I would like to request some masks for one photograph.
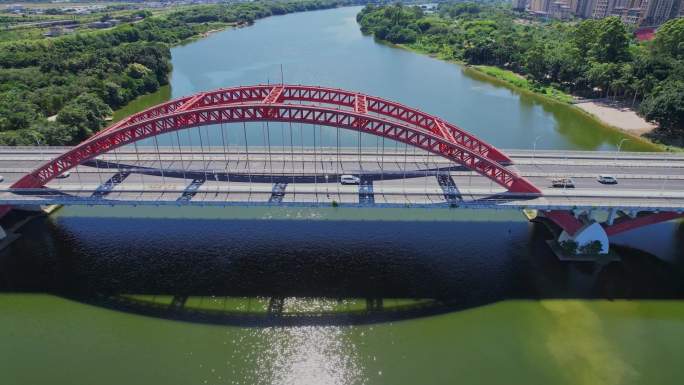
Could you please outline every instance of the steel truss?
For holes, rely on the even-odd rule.
[[[153,118],[123,125],[82,143],[66,153],[46,163],[14,184],[11,188],[34,188],[42,186],[60,174],[86,161],[125,145],[147,138],[174,131],[193,127],[217,124],[248,122],[291,122],[336,127],[372,134],[404,143],[444,157],[477,172],[514,193],[539,195],[539,190],[524,178],[500,164],[456,143],[450,141],[435,133],[400,122],[350,111],[310,105],[249,103],[236,105],[232,104],[215,107],[199,107],[176,109],[172,114],[158,115]]]
[[[178,111],[196,108],[231,104],[261,102],[265,104],[296,102],[341,107],[363,114],[374,114],[406,123],[419,128],[433,132],[457,143],[494,161],[505,164],[512,163],[511,159],[496,148],[457,126],[414,108],[377,97],[340,89],[299,85],[262,85],[227,88],[204,92],[166,102],[131,116],[98,133],[95,137],[124,126],[162,116]]]
[[[411,107],[377,97],[340,89],[312,86],[276,84],[224,88],[175,99],[144,110],[108,127],[60,156],[44,164],[12,185],[16,189],[40,188],[58,175],[87,161],[122,146],[147,138],[183,129],[214,124],[256,122],[284,122],[336,127],[375,135],[384,138],[391,139],[442,156],[484,176],[513,193],[535,195],[542,194],[539,189],[516,172],[505,167],[512,160],[496,148],[455,125]],[[636,215],[624,215],[604,227],[609,236],[635,228],[684,216],[674,211]],[[584,225],[568,211],[551,211],[544,214],[572,235]],[[3,207],[0,214],[4,214],[8,208]]]
[[[204,92],[163,103],[131,116],[103,130],[66,153],[41,166],[14,184],[11,188],[32,188],[41,187],[58,175],[88,160],[124,145],[161,134],[187,128],[213,124],[245,122],[282,122],[310,124],[342,128],[371,134],[398,141],[444,157],[464,166],[488,178],[513,193],[538,195],[541,191],[514,171],[508,169],[502,164],[511,160],[494,147],[459,128],[438,118],[415,109],[376,97],[339,89],[308,86],[275,84],[228,88]]]

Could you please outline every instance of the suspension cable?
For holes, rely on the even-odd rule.
[[[184,164],[182,152],[179,132],[177,129],[175,133],[176,134],[176,138],[178,143],[178,150],[181,167],[184,181],[187,180],[186,176],[186,172]]]
[[[160,167],[160,169],[162,180],[162,184],[165,184],[165,178],[162,161],[161,159],[161,155],[160,155],[158,143],[157,136],[153,136],[153,138],[157,154]]]

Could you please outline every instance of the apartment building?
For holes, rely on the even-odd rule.
[[[565,19],[574,16],[582,18],[590,18],[599,19],[612,16],[620,17],[626,23],[641,26],[657,26],[672,18],[684,16],[684,0],[530,0],[527,4],[527,10],[534,14],[548,16],[560,19]],[[513,0],[515,5],[520,6],[520,0]]]

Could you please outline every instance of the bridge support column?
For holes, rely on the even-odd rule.
[[[595,249],[591,250],[591,253],[606,254],[609,252],[609,241],[607,233],[601,225],[593,220],[583,226],[573,234],[568,233],[567,231],[563,230],[558,239],[559,244],[563,245],[564,242],[571,241],[576,242],[577,246],[576,254],[586,254],[586,251],[592,249],[592,244],[596,243]]]

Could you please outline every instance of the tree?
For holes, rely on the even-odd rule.
[[[105,118],[111,115],[112,111],[110,107],[94,94],[85,93],[68,103],[59,113],[57,117],[57,122],[63,125],[77,130],[76,139],[80,140],[84,139],[100,129],[106,124]]]
[[[648,95],[640,107],[641,112],[647,120],[658,122],[661,128],[667,131],[679,134],[684,134],[684,81],[678,80],[669,80],[654,89],[652,93]]]
[[[535,44],[532,48],[528,50],[525,56],[525,67],[528,73],[538,80],[544,80],[548,72],[546,61],[546,57],[544,47],[540,44]]]
[[[34,121],[40,117],[40,115],[37,111],[36,106],[26,101],[25,95],[21,95],[17,92],[11,91],[0,96],[0,131],[19,130],[28,128],[31,124]]]
[[[49,145],[66,145],[73,144],[78,142],[78,128],[74,126],[65,125],[55,122],[47,122],[39,124],[41,125],[34,130],[43,138],[43,142]]]
[[[676,18],[678,19],[673,19],[662,25],[658,30],[653,43],[654,47],[658,54],[669,56],[676,59],[684,59],[684,18]]]
[[[586,73],[587,78],[592,87],[597,87],[606,92],[606,97],[609,95],[610,87],[613,80],[617,77],[618,69],[619,67],[613,63],[603,63],[595,62],[591,64],[589,69]]]
[[[579,252],[580,254],[591,255],[595,255],[599,254],[602,250],[602,245],[600,241],[596,240],[588,243],[580,247]]]
[[[598,25],[599,21],[590,19],[581,22],[577,25],[571,36],[571,41],[577,48],[580,52],[587,53],[593,48],[596,42],[596,38],[598,34]]]
[[[141,64],[137,63],[130,63],[126,69],[126,74],[131,77],[135,79],[140,79],[144,77],[146,75],[151,73],[151,70],[145,66]]]
[[[596,40],[588,52],[595,61],[603,63],[612,63],[624,61],[629,59],[629,38],[625,24],[617,17],[609,17],[600,21],[598,26]]]
[[[563,251],[566,255],[573,255],[577,253],[578,245],[578,244],[575,240],[569,239],[559,243],[560,246]]]

